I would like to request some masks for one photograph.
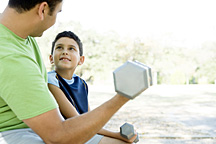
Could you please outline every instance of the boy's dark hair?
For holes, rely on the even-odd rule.
[[[38,4],[43,2],[47,2],[49,6],[50,10],[49,15],[53,15],[52,14],[55,9],[56,5],[60,3],[61,2],[63,1],[61,0],[9,0],[8,6],[11,8],[17,9],[15,10],[19,13],[25,12],[23,11],[28,11],[30,10]]]
[[[55,44],[57,40],[63,37],[67,37],[72,39],[76,41],[79,47],[80,56],[84,55],[83,54],[83,48],[82,43],[78,36],[72,32],[70,31],[64,31],[60,33],[56,36],[56,37],[54,41],[53,40],[52,45],[51,54],[53,54]]]

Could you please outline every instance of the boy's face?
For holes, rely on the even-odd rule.
[[[79,51],[79,47],[75,40],[72,39],[67,37],[63,37],[59,39],[58,39],[55,44],[54,48],[53,55],[50,56],[50,60],[52,64],[53,62],[57,70],[76,70],[74,69],[78,66],[76,65],[81,65],[84,61],[84,56],[80,56]]]

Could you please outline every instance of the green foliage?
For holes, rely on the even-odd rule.
[[[50,64],[48,59],[50,52],[51,48],[51,44],[57,34],[65,30],[70,30],[76,33],[80,38],[83,43],[84,49],[85,61],[83,65],[77,68],[76,73],[81,76],[89,82],[96,83],[108,83],[112,82],[112,71],[128,60],[137,60],[151,66],[154,74],[157,73],[157,80],[158,84],[193,84],[197,83],[199,84],[214,83],[216,78],[216,48],[216,42],[210,42],[203,44],[203,48],[191,48],[168,46],[163,45],[156,40],[147,40],[139,38],[121,37],[115,32],[107,32],[102,34],[97,32],[93,30],[87,30],[83,29],[79,23],[70,22],[68,23],[59,23],[46,32],[42,38],[36,38],[43,54],[43,57],[48,70],[52,68]]]

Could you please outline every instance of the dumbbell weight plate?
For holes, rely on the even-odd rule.
[[[113,73],[115,89],[116,92],[130,99],[133,99],[145,90],[150,86],[149,69],[150,68],[145,67],[137,62],[132,61],[128,61],[114,71]]]

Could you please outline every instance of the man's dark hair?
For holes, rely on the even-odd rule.
[[[38,4],[43,2],[47,2],[49,6],[50,10],[49,15],[53,15],[52,14],[55,9],[56,5],[60,3],[61,2],[63,1],[61,0],[9,0],[8,6],[11,8],[17,9],[15,10],[19,13],[25,12],[23,11],[28,11],[35,7]]]
[[[67,37],[72,39],[75,40],[79,47],[80,56],[84,55],[83,54],[83,48],[82,43],[78,36],[72,32],[70,31],[64,31],[60,33],[56,36],[56,37],[52,44],[51,54],[53,54],[54,48],[56,41],[63,37]]]

